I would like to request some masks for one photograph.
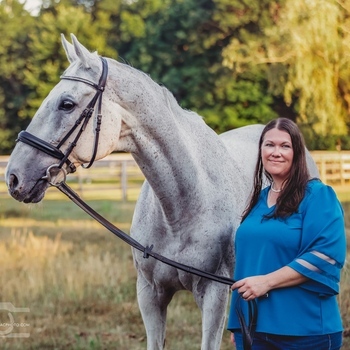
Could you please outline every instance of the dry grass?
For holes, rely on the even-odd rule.
[[[12,302],[16,307],[30,307],[30,314],[18,313],[14,316],[25,317],[30,326],[18,331],[30,332],[30,338],[25,340],[25,347],[22,340],[6,339],[5,343],[13,348],[17,343],[19,348],[63,349],[68,347],[79,348],[81,342],[82,348],[87,348],[88,343],[97,345],[105,336],[110,338],[119,330],[115,323],[122,319],[128,320],[126,314],[138,317],[138,311],[134,304],[135,296],[134,288],[135,274],[132,263],[130,249],[120,249],[120,255],[113,254],[111,250],[101,249],[96,243],[88,244],[83,247],[76,243],[67,241],[62,239],[62,234],[58,234],[52,238],[45,236],[37,236],[32,233],[17,229],[12,229],[9,238],[0,244],[0,259],[2,270],[0,277],[2,287],[0,300]],[[130,335],[129,322],[122,322],[120,329]],[[5,317],[2,323],[6,322],[7,316],[3,311],[0,315]],[[107,321],[107,327],[103,323]]]

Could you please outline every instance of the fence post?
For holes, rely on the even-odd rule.
[[[127,160],[122,160],[121,163],[121,184],[122,196],[122,200],[125,201],[127,200]]]
[[[322,156],[320,159],[320,165],[319,163],[320,170],[319,168],[320,172],[320,175],[321,179],[325,184],[327,183],[326,168],[326,161]]]
[[[78,192],[80,196],[83,196],[83,182],[82,167],[78,167],[77,171],[78,183]]]
[[[344,184],[345,186],[345,174],[344,163],[344,159],[340,154],[340,179],[342,187]]]

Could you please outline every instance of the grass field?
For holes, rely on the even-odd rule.
[[[16,326],[11,333],[28,337],[0,338],[0,349],[108,349],[131,350],[146,349],[146,341],[144,328],[137,304],[135,287],[136,277],[130,248],[91,219],[77,207],[58,193],[49,191],[47,198],[41,204],[28,206],[16,202],[7,196],[0,197],[0,253],[1,279],[0,301],[13,303],[14,307],[23,309],[11,312]],[[168,317],[166,349],[200,349],[201,330],[200,325],[200,314],[190,294],[184,292],[177,295],[171,304]],[[88,204],[119,227],[128,232],[135,203],[98,199],[91,197]],[[350,328],[350,277],[348,267],[343,274],[342,291],[339,298],[346,329]],[[0,332],[6,332],[10,319],[4,304],[0,303]],[[221,350],[233,349],[229,339],[229,334],[225,331]],[[345,203],[344,207],[350,214],[350,204]],[[345,349],[350,349],[350,345],[346,345]]]

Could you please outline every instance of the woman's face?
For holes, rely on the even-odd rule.
[[[289,175],[293,160],[294,153],[293,148],[292,142],[290,136],[287,132],[275,128],[266,132],[263,141],[261,148],[261,152],[262,162],[264,168],[272,177],[274,181],[280,183],[287,179]]]

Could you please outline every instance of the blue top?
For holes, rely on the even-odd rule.
[[[270,290],[267,298],[258,298],[258,317],[256,331],[273,334],[298,336],[327,334],[342,331],[342,323],[336,296],[339,292],[340,271],[343,266],[346,255],[346,243],[343,210],[332,188],[317,180],[308,182],[304,198],[300,204],[298,212],[285,219],[263,219],[263,215],[269,214],[274,210],[274,206],[269,208],[267,202],[269,187],[262,190],[257,204],[237,230],[235,241],[236,260],[234,276],[235,281],[251,276],[268,274],[283,267],[288,266],[309,278],[307,282],[295,286]],[[235,308],[238,296],[237,291],[233,291],[227,329],[233,331],[240,328]],[[242,308],[247,316],[247,302],[239,298]]]

